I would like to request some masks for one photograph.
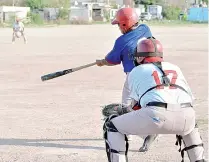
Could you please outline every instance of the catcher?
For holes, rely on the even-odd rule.
[[[17,17],[13,25],[13,31],[12,40],[12,44],[14,44],[16,38],[20,38],[22,36],[24,40],[24,43],[27,44],[26,35],[25,37],[24,28],[24,24],[19,20],[21,19]]]
[[[162,45],[159,41],[152,38],[147,39],[142,41],[138,45],[134,55],[136,67],[131,72],[128,78],[129,86],[131,93],[130,97],[132,98],[132,106],[137,104],[140,109],[126,113],[132,109],[131,107],[127,107],[124,115],[116,116],[118,115],[112,115],[106,119],[103,127],[104,131],[104,136],[106,144],[106,149],[108,160],[108,162],[128,162],[127,152],[128,154],[128,148],[126,135],[161,134],[176,134],[177,140],[176,144],[179,144],[182,158],[182,162],[184,161],[184,154],[186,151],[191,162],[205,162],[204,157],[204,149],[202,140],[196,124],[195,123],[195,112],[192,105],[193,97],[189,86],[179,67],[173,64],[163,61],[163,49]],[[181,143],[184,143],[185,148],[181,150]]]

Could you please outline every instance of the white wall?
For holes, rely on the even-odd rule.
[[[19,7],[13,6],[15,7],[11,6],[1,6],[0,9],[0,11],[7,12],[21,12],[19,11],[24,12],[29,12],[30,10],[30,8],[28,7]]]
[[[30,8],[28,7],[17,7],[13,6],[15,7],[11,6],[1,6],[0,9],[0,21],[2,24],[3,20],[3,13],[7,13],[5,15],[5,21],[9,21],[10,16],[8,15],[12,15],[13,13],[13,15],[23,19],[24,18],[28,15],[27,14],[30,10]]]
[[[70,21],[80,21],[78,20],[82,21],[91,22],[92,20],[92,10],[88,9],[90,8],[75,7],[71,7],[70,12]]]
[[[49,12],[49,19],[51,20],[55,20],[57,17],[59,13],[59,8],[45,8],[43,9],[45,13]]]

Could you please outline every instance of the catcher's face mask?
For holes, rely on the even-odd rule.
[[[142,64],[145,58],[146,57],[134,57],[134,65],[137,66]]]

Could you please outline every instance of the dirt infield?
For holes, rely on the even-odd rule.
[[[102,131],[103,124],[100,106],[114,102],[119,102],[121,97],[122,88],[125,77],[121,66],[111,67],[93,67],[45,82],[41,82],[40,77],[44,74],[93,62],[98,58],[103,58],[112,47],[115,39],[120,34],[117,28],[110,25],[89,25],[81,26],[63,26],[55,28],[30,28],[25,30],[28,38],[28,44],[24,45],[23,40],[18,39],[14,45],[11,44],[11,29],[0,28],[0,48],[1,52],[0,59],[0,134],[0,162],[107,162]],[[207,56],[208,52],[207,27],[161,27],[153,26],[151,29],[154,35],[161,40],[164,45],[165,50],[165,59],[179,65],[186,76],[196,98],[195,107],[196,112],[201,134],[205,145],[207,158],[208,143],[207,118],[208,114],[207,107],[207,89],[208,67]],[[175,145],[175,136],[171,135],[165,135],[153,144],[150,151],[146,153],[139,153],[137,152],[143,141],[138,137],[134,137],[134,140],[130,142],[130,149],[129,156],[130,162],[180,162],[181,158],[178,149]]]

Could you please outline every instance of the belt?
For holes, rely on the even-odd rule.
[[[160,107],[167,108],[169,104],[168,103],[158,102],[150,102],[146,105],[149,106],[155,106]],[[192,107],[193,107],[191,103],[182,103],[178,105],[182,106],[181,107],[181,108]]]

